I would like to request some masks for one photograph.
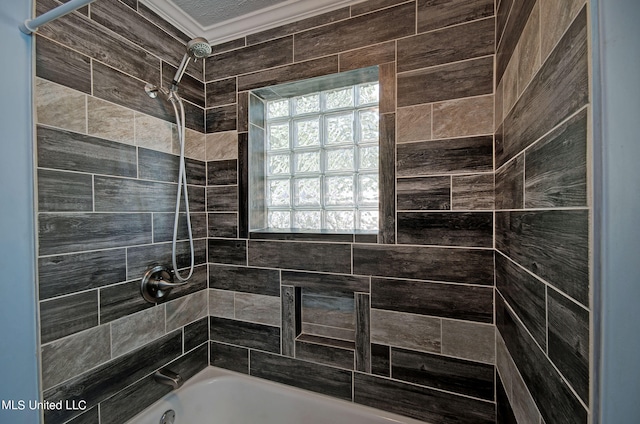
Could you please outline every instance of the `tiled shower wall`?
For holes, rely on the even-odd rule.
[[[493,137],[495,25],[494,0],[408,1],[369,1],[219,45],[205,63],[207,139],[238,144],[238,156],[207,162],[208,245],[211,364],[432,422],[495,423],[494,374],[495,347],[493,217],[494,206]],[[262,107],[250,90],[375,65],[380,69],[381,230],[377,236],[248,233],[248,144],[260,142],[262,119],[248,119],[248,109]]]
[[[100,0],[79,12],[65,16],[39,29],[36,41],[37,162],[40,326],[41,332],[43,398],[49,401],[64,400],[87,401],[88,411],[54,410],[45,411],[45,423],[84,422],[121,423],[171,389],[154,382],[149,374],[165,366],[187,378],[208,365],[206,222],[206,152],[204,126],[204,92],[202,62],[189,68],[182,91],[188,101],[187,164],[190,204],[195,235],[196,266],[191,285],[172,291],[168,301],[155,306],[144,301],[139,292],[140,278],[151,264],[171,264],[171,241],[178,169],[176,134],[171,106],[160,99],[152,100],[144,93],[144,84],[169,80],[182,57],[187,36],[177,32],[136,1]],[[184,240],[184,215],[178,248],[180,266],[188,266],[188,242]],[[38,14],[56,6],[58,2],[44,0],[37,3]]]
[[[545,0],[529,1],[501,0],[497,9],[496,114],[495,189],[496,301],[498,392],[498,423],[587,423],[590,409],[590,252],[589,130],[588,8],[584,0],[558,1]]]

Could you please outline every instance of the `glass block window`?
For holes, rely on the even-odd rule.
[[[350,231],[355,230],[378,230],[378,122],[378,82],[372,82],[312,93],[290,98],[267,101],[265,128],[266,136],[265,183],[266,219],[268,227],[272,229],[290,229]]]

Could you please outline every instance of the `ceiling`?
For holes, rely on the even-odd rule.
[[[204,37],[213,45],[218,44],[282,25],[341,8],[364,0],[211,0],[141,0],[144,4],[181,30],[191,36],[196,37]]]

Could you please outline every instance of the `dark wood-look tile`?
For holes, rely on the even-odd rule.
[[[495,403],[474,399],[419,386],[370,375],[355,373],[354,378],[354,402],[425,421],[446,424],[495,424]]]
[[[140,179],[144,179],[168,182],[178,182],[179,170],[179,156],[153,150],[142,148],[138,148],[138,170]],[[185,167],[187,178],[187,183],[194,185],[206,185],[206,166],[205,162],[187,158],[185,158]]]
[[[227,52],[218,54],[213,54],[206,59],[205,81],[207,82],[237,75],[244,74],[283,65],[288,64],[293,62],[293,36],[289,36],[271,41],[253,45]]]
[[[235,130],[237,125],[237,105],[234,104],[212,108],[206,110],[206,121],[205,123],[206,133],[222,132],[225,131]]]
[[[399,144],[397,148],[397,175],[401,177],[437,174],[492,171],[493,165],[493,138],[489,136],[478,136],[473,137]]]
[[[249,137],[248,133],[242,133],[238,135],[238,223],[238,227],[239,237],[244,238],[249,238],[249,218],[250,214],[249,197]],[[256,189],[252,184],[252,189]]]
[[[218,265],[210,265],[209,287],[217,289],[273,296],[279,296],[280,292],[280,278],[277,270]]]
[[[232,344],[275,353],[280,353],[280,328],[272,326],[235,320],[210,316],[210,340],[219,342]]]
[[[77,212],[92,211],[93,207],[93,202],[92,179],[91,175],[63,172],[41,169],[39,168],[37,177],[38,187],[38,210],[41,212]]]
[[[245,240],[236,240],[214,239],[208,239],[208,261],[211,263],[235,265],[247,265],[247,246]]]
[[[233,238],[238,238],[238,213],[210,213],[208,216],[208,237]]]
[[[396,206],[394,200],[396,196],[396,188],[395,184],[396,176],[396,155],[395,140],[396,136],[395,119],[395,113],[381,115],[380,120],[379,159],[379,173],[380,177],[379,186],[380,197],[379,208],[379,242],[383,244],[393,244],[396,240]]]
[[[289,271],[282,271],[282,284],[313,290],[321,293],[327,296],[338,296],[351,295],[355,292],[369,293],[369,278],[359,276],[326,274],[312,273]]]
[[[253,231],[249,234],[249,238],[256,240],[270,240],[293,241],[317,241],[340,242],[353,242],[354,238],[354,234],[350,233],[341,233],[328,230],[308,230],[300,229],[293,232],[288,229],[284,229],[280,230],[276,229],[271,229],[263,231]]]
[[[493,210],[495,205],[494,182],[494,174],[480,174],[476,175],[452,176],[451,186],[452,210]]]
[[[415,4],[409,3],[364,15],[320,27],[296,34],[294,41],[294,56],[296,61],[300,61],[379,43],[410,35],[415,34]],[[362,37],[365,32],[368,37]]]
[[[206,84],[206,107],[210,108],[211,107],[229,104],[237,102],[237,81],[236,77],[210,82]]]
[[[265,101],[258,97],[251,92],[249,95],[249,123],[258,127],[264,129],[265,125],[265,108],[266,106]]]
[[[154,304],[147,302],[140,294],[140,280],[103,288],[100,291],[100,322],[104,324],[119,318],[153,307]]]
[[[249,90],[276,85],[284,83],[303,80],[326,75],[333,74],[338,72],[338,55],[330,56],[265,70],[244,75],[238,76],[238,90],[241,91]]]
[[[303,289],[302,300],[302,314],[304,323],[308,323],[327,326],[344,329],[355,330],[355,305],[353,293],[349,296],[327,296],[321,291],[307,289]]]
[[[576,304],[554,290],[548,288],[548,336],[549,340],[548,351],[549,357],[576,391],[585,404],[589,405],[589,352],[590,340],[589,311]]]
[[[67,422],[67,424],[94,424],[99,422],[99,417],[98,406],[94,406],[73,419]]]
[[[417,7],[418,32],[424,32],[452,25],[475,20],[494,15],[494,2],[491,0],[418,0]]]
[[[496,248],[524,267],[585,305],[589,305],[589,212],[585,210],[553,210],[549,211],[496,212],[495,222],[496,228]]]
[[[390,355],[391,348],[389,346],[372,343],[371,346],[371,373],[374,374],[383,376],[390,377],[391,362]]]
[[[91,94],[91,64],[89,58],[72,50],[68,49],[41,36],[36,36],[36,76],[55,82],[85,93]]]
[[[355,370],[370,373],[371,371],[371,347],[370,314],[371,302],[369,294],[359,293],[355,293],[355,318],[356,322],[355,349]]]
[[[282,342],[282,355],[293,357],[295,354],[295,339],[300,335],[302,326],[301,308],[302,302],[302,288],[283,285],[281,287],[281,300],[282,304],[281,308]]]
[[[250,106],[249,101],[250,92],[243,92],[237,93],[237,131],[241,133],[249,131]]]
[[[101,424],[120,424],[126,421],[142,411],[167,394],[171,392],[171,387],[159,384],[154,380],[153,375],[150,375],[129,386],[112,397],[100,403]],[[198,349],[183,356],[168,364],[165,368],[180,375],[186,381],[203,369],[207,367],[208,347],[205,345]]]
[[[287,36],[307,29],[349,18],[350,16],[350,11],[348,7],[344,7],[339,9],[308,18],[253,34],[247,35],[247,45],[251,45],[267,41],[273,39]]]
[[[181,98],[202,108],[205,108],[205,84],[198,79],[192,76],[188,73],[185,73],[182,78],[178,87],[178,91]],[[162,86],[167,89],[170,89],[175,75],[177,71],[177,67],[171,65],[163,61],[162,64]],[[200,68],[199,72],[200,78],[202,75],[202,69]],[[188,66],[187,72],[191,71]],[[192,60],[189,65],[193,64]]]
[[[348,244],[324,243],[286,242],[266,241],[248,240],[248,263],[252,266],[262,266],[288,269],[325,272],[351,273],[351,246]]]
[[[59,129],[38,126],[37,131],[37,154],[39,167],[93,173],[131,177],[136,177],[137,172],[136,161],[136,148],[128,145]]]
[[[397,244],[415,244],[472,247],[493,247],[493,212],[403,212],[397,214]]]
[[[160,60],[155,56],[100,25],[78,14],[70,13],[39,28],[39,34],[79,52],[142,80],[156,84],[160,83]],[[58,5],[54,0],[37,1],[36,8],[39,15],[53,5]]]
[[[392,378],[439,389],[487,400],[494,400],[494,369],[492,365],[452,358],[439,355],[419,352],[396,348],[392,348],[391,356],[392,360],[392,369],[391,374]]]
[[[144,90],[144,84],[139,80],[94,60],[92,63],[93,91],[94,96],[104,100],[150,115],[169,122],[175,122],[174,112],[169,102],[165,100],[164,96],[159,96],[155,99],[150,99]]]
[[[40,302],[40,325],[41,343],[47,343],[78,332],[98,325],[98,304],[97,291],[90,291],[59,298]]]
[[[86,401],[87,407],[91,407],[119,392],[131,384],[154,371],[180,355],[182,351],[182,341],[181,330],[167,335],[139,349],[115,359],[88,372],[44,392],[44,399],[53,402],[64,400],[77,404],[81,400]],[[80,411],[68,409],[60,410],[46,410],[44,415],[47,422],[63,422],[78,415]]]
[[[496,255],[496,286],[503,297],[515,312],[541,347],[546,348],[547,326],[547,316],[545,284],[519,267],[510,260],[498,252]]]
[[[480,20],[398,40],[397,65],[398,72],[402,72],[464,60],[494,54],[495,49],[494,42],[494,33],[495,21],[493,17]]]
[[[534,399],[545,421],[555,423],[569,423],[584,424],[588,422],[588,413],[543,352],[529,335],[526,330],[512,314],[509,308],[505,304],[501,296],[496,295],[496,321],[497,327],[526,385]]]
[[[499,374],[496,372],[496,424],[518,424],[505,389]]]
[[[125,3],[132,3],[131,7],[135,9],[143,16],[154,23],[162,28],[166,32],[172,35],[176,38],[186,43],[193,38],[178,29],[145,5],[143,3],[136,0],[126,0]]]
[[[225,212],[238,212],[238,186],[233,185],[231,186],[208,187],[206,190],[207,196],[207,212],[216,212],[220,211]]]
[[[440,281],[487,285],[493,285],[493,251],[472,249],[429,247],[403,246],[353,245],[354,274],[406,278],[424,279]]]
[[[354,349],[344,349],[331,346],[307,342],[301,340],[297,340],[295,346],[295,358],[305,360],[317,363],[350,370],[354,369]]]
[[[185,353],[203,344],[209,340],[209,331],[208,327],[209,323],[208,317],[204,317],[199,320],[185,326],[184,329],[184,347]]]
[[[496,6],[496,36],[495,45],[497,46],[500,44],[506,25],[514,0],[500,0]]]
[[[95,194],[95,212],[170,212],[175,210],[175,200],[178,185],[174,184],[127,179],[95,176],[94,180]]]
[[[525,180],[525,208],[543,208],[556,207],[587,206],[587,110],[585,109],[567,122],[545,137],[526,151]]]
[[[230,185],[238,183],[238,160],[233,159],[231,160],[223,160],[207,162],[207,186],[222,185]]]
[[[266,379],[345,400],[352,401],[352,372],[310,362],[256,351],[251,351],[250,374],[253,376]]]
[[[132,279],[141,278],[148,269],[157,265],[164,265],[172,268],[172,243],[163,243],[150,245],[131,247],[127,248],[127,275],[128,279]],[[178,268],[190,267],[190,246],[189,241],[176,242],[176,260]],[[202,239],[198,240],[194,240],[194,262],[196,266],[207,263],[206,246],[206,240]]]
[[[171,241],[173,237],[174,213],[153,213],[153,242],[156,243]],[[207,215],[204,213],[192,213],[190,216],[193,238],[207,238]],[[188,235],[187,221],[185,213],[179,213],[177,240],[188,240]]]
[[[482,324],[474,322],[442,319],[442,342],[441,354],[490,364],[495,364],[496,352],[495,329],[494,325]]]
[[[407,2],[407,0],[371,0],[366,2],[357,3],[351,6],[351,16],[353,17],[367,13],[373,12],[378,10],[399,4]]]
[[[39,249],[40,255],[50,255],[92,250],[122,247],[127,245],[144,244],[151,242],[152,227],[150,214],[115,213],[103,214],[79,213],[67,214],[40,214],[38,235],[39,239]]]
[[[396,68],[395,63],[386,63],[379,65],[378,69],[379,91],[379,112],[382,114],[389,114],[389,116],[383,115],[383,119],[395,116],[396,106]],[[393,126],[394,131],[392,135],[395,139],[395,126]],[[387,127],[390,127],[390,123],[386,123]]]
[[[249,349],[225,344],[212,341],[210,344],[210,365],[213,366],[245,374],[249,374]]]
[[[493,288],[452,284],[433,283],[405,280],[393,280],[377,278],[372,278],[371,304],[373,308],[464,320],[488,323],[493,323]]]
[[[522,209],[524,206],[524,169],[525,159],[524,154],[520,154],[511,161],[503,166],[496,172],[495,179],[495,205],[496,209]]]
[[[246,37],[243,37],[236,39],[219,44],[216,45],[212,45],[212,54],[217,54],[241,48],[246,46]]]
[[[397,179],[397,206],[399,211],[408,210],[449,210],[451,206],[451,178],[448,176],[436,176],[434,177],[408,178],[401,178]]]
[[[361,233],[357,233],[355,234],[354,235],[354,242],[357,243],[364,243],[373,244],[377,243],[377,234]]]
[[[192,104],[188,102],[184,102],[185,113],[186,117],[185,122],[186,128],[202,133],[205,133],[205,110],[198,106]],[[171,123],[175,122],[175,114],[170,120]]]
[[[434,102],[493,93],[493,57],[484,57],[477,59],[445,65],[439,67],[422,69],[398,74],[397,89],[397,103],[398,107]]]
[[[588,42],[586,8],[583,8],[554,50],[525,90],[504,122],[504,136],[500,144],[496,139],[496,166],[500,166],[589,102],[588,65]]]
[[[513,54],[531,13],[536,3],[536,0],[523,0],[521,1],[514,1],[504,26],[504,30],[499,44],[497,44],[496,67],[496,85],[502,80],[508,64]]]
[[[396,52],[395,41],[391,41],[338,54],[339,58],[340,72],[393,62],[395,61]]]
[[[124,248],[86,253],[46,257],[38,259],[39,289],[39,299],[43,300],[58,296],[100,287],[126,280],[126,258]]]

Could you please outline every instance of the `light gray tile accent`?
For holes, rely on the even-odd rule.
[[[171,301],[166,304],[166,316],[167,332],[174,330],[188,324],[201,318],[208,314],[208,309],[207,294],[205,290]]]
[[[441,345],[441,319],[413,314],[375,309],[371,309],[371,342],[423,351],[440,353]]]
[[[88,134],[99,137],[133,145],[135,141],[134,136],[134,111],[102,100],[95,97],[90,96],[87,98],[88,128]]]
[[[165,331],[165,306],[161,305],[119,319],[111,323],[112,349],[112,353],[114,357],[119,356],[136,348],[144,345],[164,335]]]
[[[442,319],[442,353],[447,355],[465,359],[493,364],[495,363],[495,326],[462,321]]]
[[[235,318],[242,320],[255,322],[275,326],[281,326],[280,298],[278,297],[246,293],[235,293]]]
[[[36,108],[36,115],[38,123],[52,126],[86,134],[86,115],[85,94],[37,77],[35,90]]]
[[[226,290],[209,289],[209,315],[224,318],[234,318],[234,292]]]

